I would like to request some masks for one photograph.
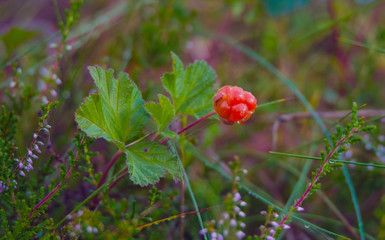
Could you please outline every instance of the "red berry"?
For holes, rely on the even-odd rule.
[[[254,113],[255,109],[257,105],[257,101],[255,97],[249,92],[243,90],[242,88],[234,86],[223,86],[214,96],[213,101],[213,105],[215,110],[224,123],[233,124],[236,122],[242,124],[249,119],[252,113]]]

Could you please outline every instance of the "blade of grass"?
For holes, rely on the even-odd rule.
[[[168,141],[168,145],[169,145],[174,155],[177,156],[179,165],[183,172],[184,179],[188,190],[190,194],[192,200],[196,213],[200,226],[202,230],[204,229],[204,225],[202,219],[199,208],[197,203],[189,181],[188,177],[186,173],[183,165],[174,145],[175,144],[171,142],[173,141]],[[204,239],[207,240],[208,240],[206,234],[203,234]]]
[[[385,53],[385,49],[375,46],[369,44],[363,43],[349,39],[344,38],[340,38],[339,41],[353,45],[358,46],[381,53]]]
[[[380,168],[385,168],[385,165],[381,165],[369,163],[355,162],[345,160],[337,159],[330,159],[330,161],[356,165],[363,166],[368,166]],[[269,153],[282,156],[293,157],[297,158],[313,160],[317,160],[322,161],[322,159],[318,157],[309,156],[293,154],[286,153],[274,152],[270,151]]]

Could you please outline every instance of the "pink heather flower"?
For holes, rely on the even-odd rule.
[[[227,212],[223,212],[225,213],[222,213],[222,218],[226,220],[227,219],[229,219],[229,214]]]
[[[241,239],[245,237],[247,235],[245,233],[241,231],[237,231],[236,235],[238,239]]]
[[[239,211],[241,212],[238,212],[238,215],[241,217],[245,217],[246,215],[243,211]]]
[[[33,155],[33,153],[29,148],[28,150],[28,155],[31,156]]]
[[[20,171],[19,174],[23,177],[25,177],[25,173],[22,171]]]
[[[242,210],[237,206],[235,206],[234,209],[235,212],[238,212]]]
[[[275,240],[275,238],[271,236],[266,236],[265,239],[268,240]]]
[[[220,240],[224,240],[223,236],[220,234],[219,233],[217,239]]]
[[[221,219],[218,221],[218,225],[222,225],[224,223],[223,219]]]
[[[273,217],[276,218],[280,217],[279,216],[277,213],[273,213]]]
[[[247,206],[247,202],[243,201],[241,201],[240,204],[241,207],[243,207]]]
[[[270,224],[275,228],[277,228],[279,225],[277,222],[273,221],[271,221]]]
[[[261,216],[262,215],[266,215],[268,213],[265,211],[260,211]]]
[[[246,226],[247,225],[243,222],[239,222],[241,223],[239,224],[241,228],[245,228]]]
[[[230,224],[232,227],[236,227],[237,225],[236,219],[232,219],[230,220]]]
[[[38,145],[34,145],[34,150],[39,153],[41,153],[40,149],[39,149]]]
[[[277,232],[273,229],[272,229],[268,232],[272,235],[273,235]]]
[[[283,227],[283,229],[287,229],[285,230],[292,228],[288,225],[284,224]]]
[[[21,170],[23,167],[23,163],[21,162],[20,161],[18,166]]]
[[[299,206],[297,208],[298,213],[299,212],[305,211],[304,210],[304,208]]]
[[[33,135],[34,140],[35,138],[36,140],[38,136],[35,132]]]
[[[217,239],[218,234],[216,232],[212,232],[211,235],[211,239]]]
[[[224,230],[223,233],[223,234],[225,237],[228,236],[228,230]]]
[[[38,144],[42,146],[45,144],[41,141],[37,141]]]
[[[203,235],[207,233],[208,231],[208,229],[206,228],[202,229],[199,231],[200,236],[201,235]]]
[[[233,201],[236,202],[237,202],[241,200],[241,196],[239,192],[237,192],[234,194]]]

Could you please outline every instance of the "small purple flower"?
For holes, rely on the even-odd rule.
[[[243,218],[247,215],[242,211],[241,211],[237,213],[239,214],[238,215]]]
[[[218,221],[218,225],[223,225],[224,221],[225,220],[221,219]]]
[[[217,239],[218,234],[216,232],[212,232],[211,235],[211,239],[214,240],[212,239]]]
[[[260,211],[261,216],[262,215],[266,215],[268,213],[265,211]]]
[[[31,158],[27,158],[27,162],[30,164],[33,164],[33,162]]]
[[[39,145],[34,145],[34,150],[39,153],[41,153],[41,151],[38,146]]]
[[[237,226],[237,222],[236,219],[232,219],[230,220],[230,224],[232,227],[236,227]]]
[[[23,177],[25,177],[25,173],[22,171],[20,171],[19,174]]]
[[[42,146],[45,144],[41,141],[37,141],[38,144]]]
[[[283,229],[287,230],[291,228],[289,225],[285,224],[283,225]]]
[[[295,209],[299,212],[303,212],[304,210],[304,208],[299,206]]]
[[[275,238],[271,236],[266,236],[265,239],[268,240],[275,240]]]
[[[19,162],[18,166],[21,170],[23,167],[23,163],[21,162]]]
[[[239,192],[237,192],[234,194],[233,201],[236,202],[237,202],[241,200],[241,196]]]
[[[31,157],[37,159],[38,159],[38,156],[33,154],[32,153]]]
[[[33,153],[29,148],[28,150],[28,155],[31,156],[33,155]]]
[[[222,213],[222,218],[226,220],[227,219],[229,219],[229,214],[227,212],[223,212],[225,213]]]
[[[2,192],[6,187],[2,181],[0,181],[0,193],[2,193]]]
[[[273,229],[272,229],[268,232],[272,235],[273,235],[277,232]]]
[[[270,224],[275,228],[276,228],[280,225],[275,221],[271,221]]]
[[[280,217],[279,216],[277,213],[273,213],[273,217],[276,218]]]
[[[218,234],[218,235],[217,239],[220,240],[224,240],[223,236],[221,235],[223,234]]]
[[[234,209],[235,212],[240,212],[242,210],[237,206],[235,206]]]
[[[239,224],[241,228],[245,228],[246,226],[247,225],[243,222],[239,222],[241,223]]]
[[[35,138],[36,140],[38,136],[35,132],[33,135],[34,140]]]
[[[237,238],[240,239],[244,238],[246,235],[245,233],[241,231],[237,231],[236,234]]]
[[[202,229],[199,231],[200,236],[201,235],[203,235],[207,233],[208,231],[208,229],[206,228]]]
[[[243,201],[241,201],[240,204],[241,207],[243,207],[247,206],[247,202]]]

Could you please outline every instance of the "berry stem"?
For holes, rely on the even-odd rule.
[[[184,132],[196,125],[213,115],[217,113],[214,111],[213,111],[209,113],[192,123],[178,131],[177,134],[179,135]],[[165,138],[167,139],[163,139],[160,143],[161,144],[163,144],[169,140],[169,138]]]

